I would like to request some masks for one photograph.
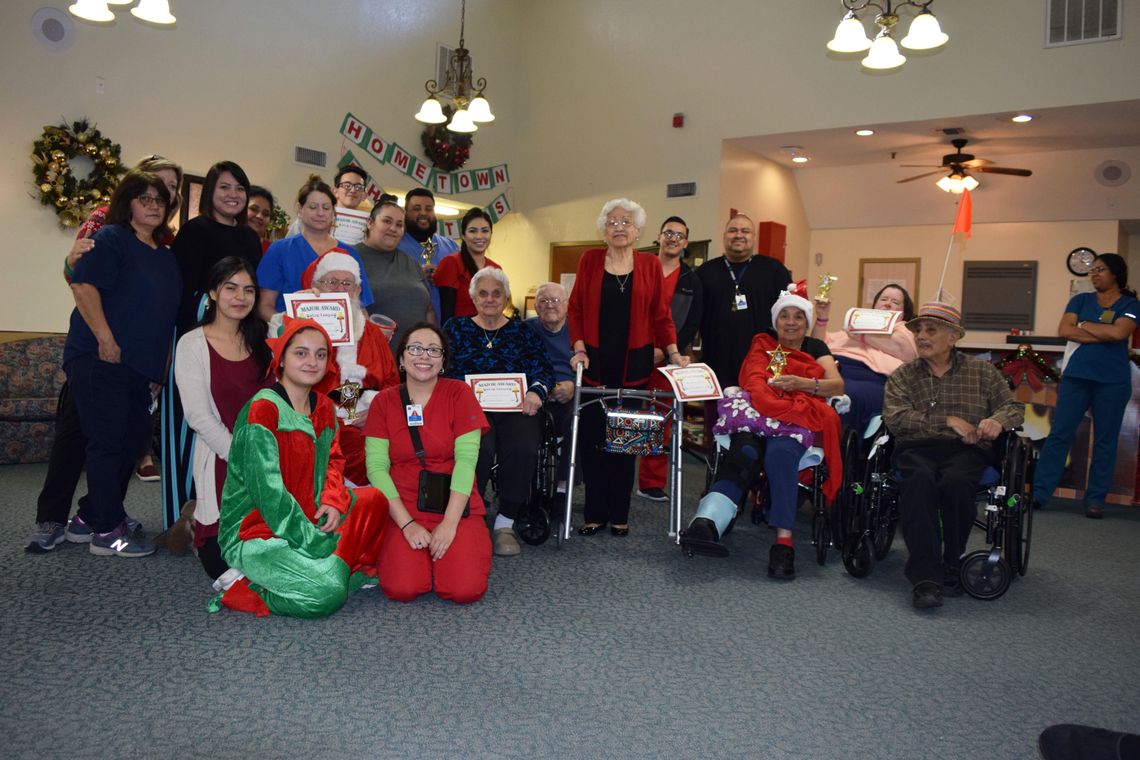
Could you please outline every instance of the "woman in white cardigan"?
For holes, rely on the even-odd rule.
[[[194,542],[199,559],[218,591],[223,591],[243,576],[237,571],[229,568],[221,556],[217,541],[219,505],[235,420],[243,407],[256,392],[267,385],[266,371],[272,358],[265,340],[267,329],[254,310],[259,296],[254,270],[245,260],[228,256],[217,263],[209,274],[209,302],[201,323],[181,338],[177,344],[175,367],[177,384],[187,422],[197,435],[194,451],[193,470],[197,499],[194,514]]]

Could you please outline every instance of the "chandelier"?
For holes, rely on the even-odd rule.
[[[461,1],[461,24],[459,46],[450,54],[444,83],[440,84],[435,80],[429,80],[424,84],[428,95],[415,117],[418,121],[430,124],[440,124],[449,121],[437,96],[448,96],[453,113],[446,129],[460,133],[472,133],[478,129],[477,123],[490,123],[495,119],[488,102],[482,94],[486,87],[486,79],[481,77],[473,83],[471,58],[464,44],[465,0]]]
[[[978,187],[980,183],[963,169],[956,167],[952,169],[951,174],[938,180],[936,184],[939,188],[948,193],[957,194],[962,194],[963,190],[973,191]]]
[[[909,6],[917,10],[907,34],[900,42],[903,47],[915,51],[933,50],[942,46],[948,41],[948,35],[942,32],[938,21],[929,7],[934,0],[905,0],[901,2],[865,0],[840,0],[847,12],[837,28],[833,39],[827,43],[827,49],[837,53],[857,53],[869,51],[862,61],[862,67],[872,70],[891,70],[902,66],[906,61],[892,35],[892,29],[900,20],[897,11]],[[879,10],[874,22],[880,28],[873,41],[866,36],[863,23],[856,14],[869,6]]]
[[[115,14],[108,8],[108,4],[119,6],[133,4],[136,0],[77,0],[67,8],[70,13],[84,20],[101,23],[115,21]],[[160,25],[168,25],[176,23],[176,19],[170,11],[169,0],[138,0],[138,5],[130,10],[131,14],[141,20]]]

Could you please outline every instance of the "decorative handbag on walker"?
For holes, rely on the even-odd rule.
[[[416,426],[408,425],[409,434],[415,451],[421,465],[418,482],[416,507],[420,512],[439,514],[444,514],[450,498],[451,474],[432,472],[427,469],[423,443]],[[411,406],[411,402],[406,385],[401,385],[401,397],[405,407]],[[467,517],[470,513],[470,504],[465,506],[462,517]]]
[[[665,450],[664,437],[665,417],[658,413],[635,408],[628,408],[620,406],[612,408],[606,407],[606,436],[602,447],[606,452],[642,456],[661,454]]]

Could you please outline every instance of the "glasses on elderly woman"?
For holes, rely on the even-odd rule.
[[[347,289],[356,285],[356,281],[352,279],[345,279],[323,278],[317,281],[320,286],[324,288],[328,288],[339,287]]]
[[[629,219],[612,219],[605,222],[605,226],[613,229],[624,228],[634,226],[633,220]]]
[[[439,358],[443,356],[443,349],[436,346],[425,347],[418,344],[410,344],[405,348],[406,353],[412,356],[420,356],[424,354],[432,358]]]

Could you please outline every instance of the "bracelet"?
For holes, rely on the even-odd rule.
[[[415,518],[413,517],[406,523],[401,527],[401,531],[403,532],[409,525],[415,522]]]
[[[573,355],[579,355],[586,356],[588,355],[586,351],[584,350],[575,350]]]
[[[818,395],[820,388],[820,382],[818,378],[814,380],[814,386],[813,395]]]
[[[1078,330],[1079,329],[1084,329],[1083,326],[1086,323],[1083,321],[1081,321],[1077,323]]]
[[[680,356],[682,354],[678,351],[674,351],[669,354],[670,357],[674,355],[676,355]]]

